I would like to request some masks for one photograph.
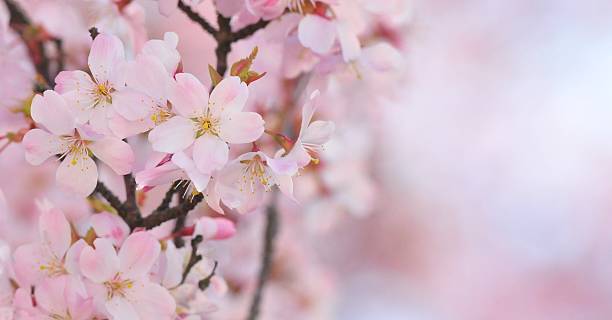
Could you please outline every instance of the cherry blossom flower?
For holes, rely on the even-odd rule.
[[[115,319],[174,319],[175,313],[175,301],[166,289],[159,285],[150,281],[148,273],[160,254],[160,246],[156,239],[146,232],[137,232],[130,235],[125,241],[117,253],[109,239],[99,238],[94,241],[95,249],[89,246],[84,248],[80,256],[80,266],[82,274],[93,283],[89,289],[93,297],[94,305],[99,309]]]
[[[26,159],[30,164],[39,165],[53,155],[60,155],[61,162],[56,174],[58,184],[74,193],[84,196],[89,195],[95,188],[98,176],[98,171],[95,163],[91,157],[91,153],[112,168],[117,174],[122,175],[129,173],[134,160],[133,152],[128,144],[114,137],[104,136],[91,131],[87,126],[78,126],[73,115],[69,112],[66,102],[56,91],[46,90],[43,96],[38,95],[33,99],[31,111],[32,119],[47,129],[32,129],[24,136],[23,143]]]
[[[259,114],[252,112],[246,112],[242,111],[248,97],[248,90],[246,84],[240,81],[239,77],[230,77],[223,80],[213,89],[209,100],[208,91],[192,74],[181,73],[176,75],[176,84],[171,90],[171,101],[178,115],[155,127],[149,134],[149,139],[154,150],[162,152],[175,153],[184,150],[193,144],[193,161],[200,172],[209,174],[216,170],[220,169],[227,163],[229,154],[229,144],[249,143],[259,138],[264,131],[263,120]]]
[[[40,242],[23,245],[17,248],[14,254],[15,266],[15,273],[21,285],[34,285],[40,282],[43,278],[56,277],[69,274],[71,270],[75,273],[74,262],[83,245],[80,241],[71,246],[71,228],[63,213],[60,209],[53,207],[43,209],[38,221]]]
[[[346,21],[339,19],[331,14],[328,5],[318,1],[311,13],[306,14],[299,23],[298,30],[298,37],[303,46],[306,47],[319,54],[328,54],[337,40],[339,42],[345,62],[350,62],[358,58],[361,52],[361,47],[359,39],[353,30]]]
[[[227,165],[219,174],[218,182],[216,189],[219,193],[221,199],[225,205],[242,213],[250,212],[256,209],[262,203],[265,192],[270,191],[274,186],[278,186],[282,193],[293,198],[293,186],[292,177],[297,171],[297,167],[294,162],[288,159],[271,159],[262,152],[248,152],[240,156]],[[270,167],[270,163],[274,163],[275,171]]]
[[[294,160],[301,169],[313,161],[318,164],[318,158],[317,154],[323,149],[323,145],[330,140],[335,128],[334,122],[328,121],[323,121],[319,120],[312,122],[311,121],[318,106],[314,100],[320,95],[318,90],[312,93],[307,103],[303,106],[301,124],[299,135],[293,147],[287,157]]]
[[[110,133],[106,121],[113,111],[111,107],[117,90],[124,86],[124,70],[125,56],[124,47],[120,39],[113,35],[99,34],[93,42],[88,59],[88,63],[92,76],[80,70],[60,72],[56,78],[55,90],[65,97],[70,107],[76,111],[78,124],[83,124],[89,121],[93,129],[101,133]]]
[[[43,280],[41,284],[37,286],[34,295],[36,306],[33,305],[31,296],[21,287],[16,295],[16,314],[19,315],[19,319],[29,319],[86,320],[91,319],[93,311],[92,301],[83,289],[79,282],[68,276],[61,276],[54,278],[47,278]]]

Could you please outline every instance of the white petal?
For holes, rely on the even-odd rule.
[[[130,146],[125,142],[116,138],[107,137],[107,138],[92,142],[89,148],[97,158],[109,166],[119,175],[124,175],[130,173],[135,159],[134,154]]]
[[[193,158],[197,168],[203,173],[211,173],[215,170],[221,169],[227,162],[229,155],[229,148],[226,143],[217,137],[207,134],[205,134],[197,139],[194,145],[193,154]]]
[[[172,153],[184,150],[194,142],[195,138],[195,132],[194,123],[190,120],[184,117],[176,116],[161,124],[154,128],[149,134],[149,140],[152,144],[152,148],[157,151],[162,152]]]
[[[125,89],[113,94],[113,107],[116,112],[126,119],[132,121],[138,120],[146,117],[153,111],[156,106],[156,102],[148,96],[135,90]]]
[[[180,73],[175,75],[176,82],[171,86],[170,93],[170,100],[172,103],[174,108],[178,114],[189,118],[204,114],[205,109],[208,104],[208,91],[200,81],[193,75],[186,73]]]
[[[106,311],[111,315],[112,319],[121,320],[136,320],[145,319],[140,318],[132,304],[128,300],[124,298],[119,295],[116,295],[105,303]]]
[[[26,161],[33,165],[39,165],[52,156],[57,154],[61,154],[67,150],[67,145],[58,137],[48,133],[40,129],[32,129],[26,133],[22,141],[22,144],[24,148]]]
[[[242,82],[239,77],[233,76],[223,79],[213,90],[210,97],[210,111],[213,116],[217,116],[223,113],[236,112],[241,111],[244,107],[249,95],[248,89],[246,83]]]
[[[88,59],[88,64],[94,77],[98,83],[103,83],[106,81],[113,81],[115,70],[123,61],[125,56],[124,46],[119,38],[113,35],[105,34],[99,34],[93,42]]]
[[[81,156],[70,153],[66,157],[61,163],[56,172],[56,180],[59,186],[71,192],[79,195],[85,197],[91,194],[96,187],[98,175],[96,164],[88,155],[81,155]]]
[[[302,142],[308,144],[318,145],[322,145],[329,141],[331,137],[335,130],[335,126],[334,122],[330,121],[322,121],[318,120],[311,123],[307,128],[301,138]]]
[[[63,97],[54,91],[50,90],[44,91],[44,96],[36,95],[32,101],[31,114],[33,120],[43,125],[51,132],[57,135],[64,135],[71,134],[75,127],[75,120],[68,110],[68,107]]]
[[[225,141],[232,144],[249,143],[258,139],[264,133],[264,122],[262,118],[258,113],[252,112],[234,112],[225,115],[222,119],[220,125],[220,137]]]
[[[321,54],[325,54],[329,52],[333,46],[336,35],[336,29],[333,22],[317,15],[307,14],[300,22],[298,28],[298,38],[303,46],[310,49],[315,52]]]

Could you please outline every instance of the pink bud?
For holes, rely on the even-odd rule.
[[[233,236],[236,232],[234,223],[230,220],[224,218],[220,218],[202,217],[196,223],[193,235],[201,235],[205,239],[217,240],[221,240],[229,238]]]

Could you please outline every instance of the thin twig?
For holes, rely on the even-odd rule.
[[[198,262],[202,260],[202,256],[198,254],[197,253],[198,245],[203,241],[203,237],[200,235],[195,236],[191,241],[191,254],[188,263],[183,272],[182,277],[180,284],[184,284],[190,271]]]
[[[198,282],[198,287],[203,291],[207,289],[209,287],[212,277],[215,276],[216,270],[218,266],[218,262],[216,261],[214,261],[214,265],[212,270],[211,272],[207,277],[203,279]]]
[[[94,191],[101,195],[117,212],[121,217],[122,215],[122,210],[123,212],[122,203],[120,200],[103,182],[99,181],[98,180],[96,187]]]
[[[146,229],[151,229],[160,225],[165,222],[176,218],[182,215],[186,215],[190,211],[196,207],[204,198],[203,194],[199,194],[194,196],[186,201],[174,207],[160,211],[155,211],[148,216],[137,221],[132,227],[143,227]]]
[[[247,320],[256,320],[260,311],[260,307],[263,297],[263,291],[265,284],[269,277],[273,259],[274,251],[274,240],[278,232],[279,224],[279,218],[276,206],[275,196],[266,211],[266,223],[262,253],[262,257],[260,269],[257,282],[257,285],[250,308],[249,314]]]
[[[178,8],[182,11],[193,21],[200,25],[205,31],[214,36],[216,34],[217,30],[216,30],[210,25],[206,19],[201,16],[196,12],[189,6],[185,4],[184,4],[182,0],[178,0]]]
[[[233,40],[234,42],[249,37],[255,33],[257,31],[264,28],[268,25],[270,21],[265,21],[267,20],[260,19],[259,21],[250,25],[246,26],[239,30],[233,33]]]

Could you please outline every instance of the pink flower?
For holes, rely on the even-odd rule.
[[[345,22],[325,16],[317,14],[307,14],[300,22],[298,28],[298,37],[302,45],[319,54],[325,54],[329,53],[337,39],[340,45],[345,62],[350,62],[358,58],[361,52],[361,48],[359,40],[357,36]]]
[[[83,245],[82,241],[75,243],[71,248],[71,228],[62,211],[57,208],[52,207],[44,209],[39,218],[39,228],[40,242],[23,245],[17,248],[14,254],[14,267],[15,273],[19,282],[22,286],[35,285],[39,283],[43,278],[55,277],[77,272],[74,262]]]
[[[251,212],[261,205],[265,192],[269,191],[276,185],[285,194],[292,197],[293,191],[292,175],[297,172],[297,168],[294,162],[284,158],[278,159],[271,159],[261,152],[249,152],[240,156],[227,165],[219,174],[216,189],[225,205],[242,213]],[[279,173],[270,167],[270,163],[274,163],[276,168],[282,168],[283,173]]]
[[[90,131],[87,126],[77,126],[62,96],[51,90],[46,90],[43,96],[37,94],[32,103],[31,113],[34,120],[48,130],[32,129],[24,136],[23,142],[26,160],[33,165],[39,165],[53,155],[61,155],[62,161],[56,173],[56,179],[59,185],[77,194],[84,196],[91,194],[97,184],[98,172],[96,165],[91,157],[91,153],[108,165],[119,175],[124,175],[130,172],[134,159],[133,152],[128,144],[116,138],[103,136]]]
[[[319,120],[311,122],[313,115],[317,108],[315,101],[319,94],[318,89],[312,93],[308,102],[303,107],[301,125],[299,135],[292,149],[286,157],[295,161],[300,168],[307,166],[311,161],[318,162],[318,153],[323,149],[323,145],[329,141],[335,129],[334,123],[330,121],[323,121]]]
[[[94,301],[94,305],[101,311],[116,319],[174,319],[176,303],[167,290],[161,286],[150,281],[148,273],[160,254],[160,245],[154,237],[145,232],[137,232],[130,235],[125,241],[117,254],[110,240],[99,238],[94,241],[95,249],[91,247],[84,248],[80,256],[80,265],[82,274],[93,283],[90,288]]]
[[[288,3],[288,0],[246,0],[245,2],[247,10],[252,14],[257,17],[261,18],[265,20],[271,20],[281,15],[287,7]]]
[[[93,41],[89,56],[88,63],[92,76],[80,70],[60,72],[56,78],[56,91],[64,95],[70,106],[76,111],[78,124],[82,124],[89,121],[94,130],[103,133],[108,133],[107,119],[112,113],[113,100],[118,89],[124,86],[124,66],[125,54],[123,45],[120,39],[115,36],[106,34],[100,34]]]
[[[264,130],[264,123],[262,118],[258,113],[242,111],[248,97],[248,90],[246,84],[240,81],[239,77],[229,77],[220,82],[212,92],[209,99],[207,89],[191,74],[182,73],[176,75],[176,84],[171,90],[171,101],[178,115],[155,127],[149,134],[149,140],[152,144],[153,149],[161,152],[174,153],[184,150],[193,145],[193,159],[198,170],[203,173],[210,173],[223,167],[228,160],[229,150],[228,143],[234,144],[249,143],[259,138]]]
[[[36,286],[34,293],[36,306],[33,305],[32,298],[25,288],[18,289],[14,302],[16,315],[19,315],[18,319],[61,319],[84,320],[90,319],[93,311],[92,300],[88,297],[81,284],[77,279],[67,276],[61,276],[54,278],[46,278],[40,285]]]

